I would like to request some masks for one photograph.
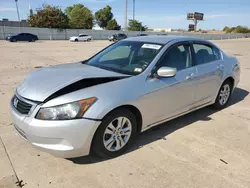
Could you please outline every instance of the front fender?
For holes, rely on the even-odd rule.
[[[107,107],[100,110],[99,111],[98,113],[93,114],[93,116],[92,115],[90,111],[93,111],[93,109],[89,110],[87,114],[86,115],[87,116],[89,117],[86,117],[85,116],[84,114],[85,119],[86,118],[91,118],[89,116],[90,116],[95,117],[92,119],[102,120],[107,114],[116,109],[123,106],[133,106],[137,108],[138,110],[138,106],[135,105],[135,103],[127,102],[123,102],[125,103],[119,103],[107,106],[105,106]]]

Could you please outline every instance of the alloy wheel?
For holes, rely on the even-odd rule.
[[[219,101],[220,105],[225,105],[227,102],[229,98],[230,94],[231,90],[230,92],[230,88],[229,84],[226,84],[221,88],[219,96]]]
[[[111,122],[106,128],[104,132],[103,139],[103,143],[105,148],[108,150],[113,152],[118,151],[124,147],[128,142],[131,136],[132,130],[132,124],[128,118],[124,117],[119,117],[111,121]]]

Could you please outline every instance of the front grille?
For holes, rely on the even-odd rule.
[[[23,101],[15,96],[13,99],[13,102],[14,106],[17,110],[19,112],[22,114],[27,114],[25,115],[29,114],[30,111],[32,107],[32,105],[28,103]]]

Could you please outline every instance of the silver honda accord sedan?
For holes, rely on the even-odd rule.
[[[234,89],[238,85],[240,74],[240,65],[237,59],[226,54],[211,42],[194,38],[170,36],[144,36],[130,38],[114,43],[87,60],[77,63],[57,65],[39,69],[30,73],[24,81],[18,86],[14,95],[10,102],[14,125],[18,133],[35,147],[59,157],[70,158],[87,155],[92,152],[102,157],[114,157],[122,154],[132,143],[138,134],[152,127],[180,116],[209,105],[221,110],[226,106]]]

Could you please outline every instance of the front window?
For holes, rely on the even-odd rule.
[[[192,65],[191,57],[190,52],[190,45],[188,44],[181,44],[183,45],[179,45],[171,47],[163,57],[160,61],[159,66],[160,67],[167,67],[176,68],[177,70],[178,71],[191,67]]]
[[[162,46],[161,44],[156,44],[144,42],[128,41],[122,41],[114,44],[104,50],[89,60],[86,64],[104,69],[109,70],[120,73],[132,75],[136,75],[139,74],[145,70],[150,64],[159,52],[161,50]]]

